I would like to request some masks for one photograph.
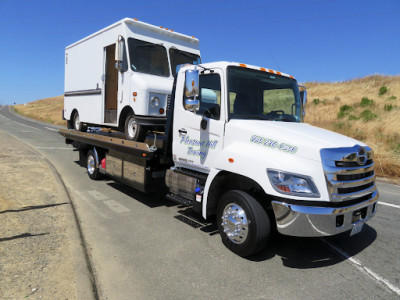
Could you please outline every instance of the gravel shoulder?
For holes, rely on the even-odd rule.
[[[93,299],[92,286],[79,234],[70,201],[60,180],[55,172],[44,158],[31,148],[12,136],[0,131],[0,162],[1,166],[0,177],[0,299],[89,299]]]

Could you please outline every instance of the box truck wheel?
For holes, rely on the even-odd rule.
[[[79,114],[77,111],[74,115],[73,120],[73,126],[75,130],[85,132],[87,131],[87,126],[85,125],[81,122],[80,121]]]
[[[146,134],[146,130],[143,126],[136,123],[135,117],[133,113],[129,113],[125,121],[124,131],[126,140],[133,140],[141,142],[145,140]]]
[[[89,176],[92,180],[97,180],[102,178],[103,176],[102,172],[101,174],[98,167],[96,167],[96,161],[95,154],[93,150],[89,150],[87,154],[87,172]]]
[[[225,193],[222,197],[218,205],[217,212],[217,221],[220,234],[224,245],[233,252],[243,257],[249,256],[255,254],[264,249],[269,238],[270,234],[270,221],[266,212],[257,200],[250,195],[242,191],[237,190],[233,190]]]

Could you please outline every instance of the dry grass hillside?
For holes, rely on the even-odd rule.
[[[305,84],[308,90],[308,100],[306,117],[305,121],[313,125],[337,132],[354,138],[364,142],[374,149],[376,160],[376,171],[379,176],[400,179],[400,76],[386,76],[374,75],[363,78],[334,83],[328,83],[310,82]],[[36,101],[23,105],[14,106],[17,112],[34,119],[54,124],[66,126],[66,122],[62,120],[63,95],[51,98]]]
[[[389,178],[400,177],[400,76],[388,76],[374,75],[363,78],[334,83],[326,83],[310,82],[304,84],[308,91],[308,103],[306,109],[306,117],[305,121],[319,127],[325,128],[354,138],[362,141],[374,149],[376,161],[376,170],[378,175]]]
[[[62,112],[64,104],[64,96],[58,96],[56,97],[48,98],[31,102],[23,105],[18,105],[14,106],[15,111],[20,114],[33,119],[52,124],[61,125],[66,126],[66,121],[62,119]]]

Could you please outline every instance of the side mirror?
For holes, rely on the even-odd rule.
[[[127,71],[126,70],[125,63],[124,65],[125,57],[125,41],[123,37],[119,35],[116,43],[115,56],[115,67],[118,71],[123,72]]]
[[[197,70],[187,70],[185,73],[185,97],[188,98],[194,98],[198,97],[199,93],[199,71]]]
[[[304,119],[305,113],[305,108],[307,101],[307,91],[305,86],[299,86],[299,89],[301,101],[301,105],[302,119]]]
[[[200,105],[200,103],[198,99],[194,99],[186,98],[184,102],[184,106],[185,110],[188,110],[193,112],[194,113],[199,109]]]

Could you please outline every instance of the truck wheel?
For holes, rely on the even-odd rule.
[[[240,256],[245,257],[255,254],[264,249],[269,238],[270,234],[270,221],[266,212],[257,200],[245,192],[237,190],[233,190],[225,193],[222,197],[217,210],[217,219],[219,231],[224,245],[233,252]]]
[[[146,129],[142,126],[136,123],[134,114],[130,113],[127,117],[125,121],[124,131],[126,140],[132,140],[141,142],[145,140],[146,134]]]
[[[95,154],[93,150],[89,150],[87,154],[87,172],[89,176],[92,180],[97,180],[102,178],[103,176],[102,172],[101,174],[98,167],[96,167],[96,163]]]
[[[73,120],[73,128],[78,131],[86,132],[87,130],[87,126],[82,124],[80,121],[79,114],[77,111],[74,115]]]

